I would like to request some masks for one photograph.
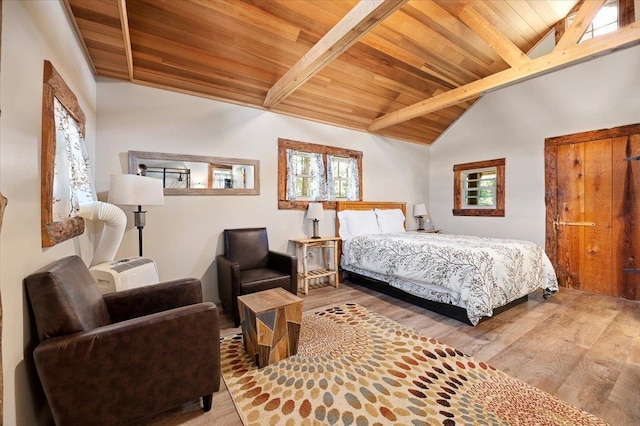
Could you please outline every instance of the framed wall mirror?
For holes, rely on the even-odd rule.
[[[259,160],[164,153],[139,151],[128,151],[129,174],[138,174],[163,180],[164,195],[260,195],[260,171]]]
[[[49,61],[44,61],[42,120],[42,141],[41,164],[42,170],[41,193],[41,219],[42,247],[49,247],[84,233],[84,221],[78,214],[80,204],[95,201],[96,199],[89,159],[84,142],[86,118],[75,95]]]

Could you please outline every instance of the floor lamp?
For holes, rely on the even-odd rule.
[[[149,177],[127,174],[123,175],[111,175],[109,198],[109,203],[120,205],[127,205],[138,206],[138,210],[133,212],[134,216],[134,224],[138,229],[139,251],[139,256],[143,256],[143,246],[142,231],[146,223],[146,211],[142,211],[142,206],[155,205],[164,205],[163,188],[163,184],[162,180]]]

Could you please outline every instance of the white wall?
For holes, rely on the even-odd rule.
[[[25,276],[53,260],[70,254],[80,254],[86,259],[90,256],[93,248],[87,236],[82,236],[47,249],[41,248],[40,223],[40,170],[43,60],[49,59],[76,95],[87,117],[87,145],[90,155],[94,153],[96,129],[95,122],[96,84],[60,3],[56,1],[23,1],[3,0],[1,91],[0,190],[8,199],[0,239],[0,269],[3,316],[2,339],[2,358],[4,378],[4,406],[3,425],[28,425],[45,424],[49,415],[38,389],[32,364],[29,359],[32,341],[31,327],[26,306],[22,281]]]
[[[277,210],[277,145],[278,137],[363,151],[363,196],[365,200],[405,201],[409,203],[425,202],[428,196],[428,147],[422,146],[312,122],[259,110],[112,80],[98,80],[98,124],[96,185],[101,199],[106,199],[110,174],[127,173],[127,151],[132,150],[254,159],[260,160],[260,196],[217,195],[213,196],[165,196],[165,206],[147,207],[147,225],[143,230],[144,254],[157,262],[162,280],[191,276],[203,279],[204,299],[219,301],[214,256],[223,252],[221,234],[225,228],[267,226],[271,249],[293,252],[289,239],[311,235],[311,222],[304,220],[304,210]],[[129,226],[117,257],[137,255],[137,229],[132,228],[132,217],[128,212]],[[334,235],[335,211],[327,211],[320,225],[321,235]],[[415,227],[412,217],[408,225]]]
[[[544,166],[544,138],[586,131],[640,123],[640,47],[634,47],[485,95],[430,147],[430,211],[435,226],[447,232],[521,239],[532,241],[544,247],[545,235]],[[506,157],[506,216],[502,218],[456,217],[452,216],[453,200],[453,164]]]

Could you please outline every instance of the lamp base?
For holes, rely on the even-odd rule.
[[[417,230],[419,231],[423,231],[425,230],[424,227],[423,216],[417,216],[418,220],[418,226]]]
[[[319,220],[317,219],[313,219],[313,234],[311,238],[313,239],[317,239],[321,238],[319,235],[318,228]]]

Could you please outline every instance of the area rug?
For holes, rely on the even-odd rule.
[[[415,331],[356,304],[347,304],[324,311],[303,314],[298,354],[259,370],[245,353],[241,334],[224,338],[221,344],[222,374],[244,425],[415,425],[606,425],[603,421],[560,400],[434,339],[418,335]]]

